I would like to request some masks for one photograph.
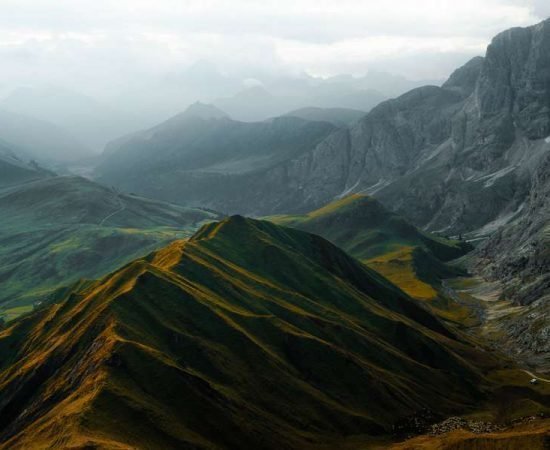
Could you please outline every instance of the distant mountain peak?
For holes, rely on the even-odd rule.
[[[202,119],[216,119],[229,118],[228,114],[223,111],[212,104],[208,104],[197,101],[189,106],[185,111],[184,114],[187,117],[194,117]]]

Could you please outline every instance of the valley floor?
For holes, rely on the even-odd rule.
[[[443,282],[443,292],[459,304],[470,309],[477,319],[468,329],[469,333],[479,338],[485,347],[500,351],[524,367],[524,372],[532,379],[536,379],[540,382],[548,382],[550,371],[550,359],[548,349],[548,341],[537,336],[532,330],[533,324],[537,319],[541,322],[540,326],[547,328],[549,323],[544,323],[549,306],[545,305],[519,306],[506,299],[498,283],[486,281],[479,277],[457,278]]]
[[[418,431],[411,430],[409,437],[397,437],[388,440],[364,442],[363,446],[350,444],[350,448],[360,448],[371,450],[391,449],[402,450],[453,449],[499,450],[514,449],[546,450],[550,448],[550,424],[548,404],[550,393],[550,360],[546,342],[536,343],[527,324],[543,316],[547,307],[518,306],[506,299],[498,283],[488,282],[479,277],[458,277],[443,281],[439,289],[438,297],[427,300],[441,317],[453,323],[481,347],[503,354],[509,361],[509,368],[488,373],[487,377],[502,386],[491,400],[477,410],[460,417],[451,417],[435,425],[423,424],[420,417]],[[525,345],[526,341],[533,345]]]

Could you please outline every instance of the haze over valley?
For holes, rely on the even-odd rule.
[[[0,449],[448,449],[547,449],[550,441],[550,6],[538,0],[390,1],[383,4],[356,1],[236,2],[60,1],[56,8],[40,0],[8,0],[1,5],[0,96]]]

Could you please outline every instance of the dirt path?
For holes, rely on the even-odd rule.
[[[527,370],[522,370],[523,372],[527,374],[534,379],[547,383],[550,383],[550,380],[548,379],[542,378],[538,376],[537,376],[531,372]]]
[[[121,199],[119,194],[117,194],[116,197],[119,204],[119,209],[108,215],[99,222],[99,226],[103,226],[106,221],[111,218],[115,215],[125,210],[126,206]]]

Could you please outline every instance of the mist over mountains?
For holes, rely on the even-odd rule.
[[[236,120],[247,121],[263,120],[306,107],[337,108],[353,109],[365,112],[386,98],[397,95],[424,83],[410,81],[403,77],[374,72],[360,78],[345,75],[324,79],[305,75],[301,77],[284,77],[262,81],[255,79],[245,79],[223,75],[214,65],[204,61],[199,61],[180,74],[167,76],[155,83],[120,93],[115,97],[101,100],[64,88],[48,85],[18,87],[10,91],[0,102],[0,110],[4,111],[0,117],[4,132],[4,139],[29,150],[35,158],[60,162],[82,158],[101,153],[109,142],[125,135],[154,125],[180,112],[190,105],[198,101],[213,103]],[[46,139],[41,149],[39,139]]]
[[[217,51],[247,44],[246,23],[235,12],[259,14],[254,25],[271,32],[277,27],[260,13],[267,6],[235,4],[221,9],[245,37],[233,42],[233,27],[223,44],[211,35],[183,42],[167,27],[164,34],[133,35],[127,49],[143,44],[157,77],[138,72],[123,85],[82,93],[73,87],[86,82],[43,84],[1,87],[0,114],[0,449],[108,449],[467,450],[547,450],[550,434],[550,20],[498,32],[484,52],[459,64],[445,81],[417,81],[372,69],[364,75],[313,76],[289,70],[259,70],[270,56],[266,42],[260,42],[267,55],[240,48],[234,57],[259,60],[228,73],[202,58],[184,70],[166,71],[153,51],[160,43],[176,55],[202,41]],[[377,61],[394,58],[396,49],[418,46],[418,65],[437,47],[443,59],[457,54],[445,46],[476,49],[476,40],[461,43],[453,20],[433,5],[424,12],[432,27],[420,32],[421,23],[398,29],[413,35],[371,36],[379,25],[369,18],[367,31],[358,35],[354,25],[368,9],[378,21],[389,4],[366,6],[344,0],[337,5],[298,3],[279,9],[297,19],[307,12],[332,18],[321,54],[319,36],[287,22],[276,41],[280,59],[308,59],[322,68],[327,56],[339,55],[344,73],[351,56],[366,52]],[[478,5],[469,32],[480,17],[515,17],[524,9],[511,1]],[[88,30],[85,19],[78,33],[67,35],[75,48],[99,49],[108,33]],[[218,17],[190,1],[185,13],[208,23]],[[112,58],[106,79],[118,78],[126,59]],[[154,29],[168,2],[159,1],[146,23]],[[394,14],[408,23],[415,17],[410,1]],[[48,41],[51,52],[58,37],[36,34],[37,49]],[[345,41],[337,40],[343,18],[350,30]],[[181,7],[172,4],[173,22],[181,26]],[[436,30],[441,35],[436,47],[423,47]],[[134,20],[145,5],[127,7]],[[122,2],[105,11],[115,18]],[[9,36],[8,47],[18,41],[18,33]]]
[[[160,197],[173,201],[190,199],[227,212],[260,215],[291,211],[305,211],[345,194],[360,192],[372,194],[420,226],[449,233],[484,232],[482,228],[511,219],[525,201],[535,169],[548,150],[548,94],[545,82],[550,21],[532,27],[507,31],[496,37],[488,48],[486,58],[477,57],[455,72],[441,87],[427,86],[415,89],[395,99],[383,102],[348,127],[339,127],[320,140],[311,142],[295,153],[283,153],[275,147],[269,165],[250,165],[246,155],[256,151],[256,141],[241,144],[249,153],[240,154],[224,148],[233,132],[219,131],[226,119],[199,120],[206,134],[210,127],[220,140],[210,143],[232,160],[229,170],[221,166],[196,166],[177,162],[178,155],[191,154],[203,155],[203,148],[191,146],[181,139],[163,137],[161,129],[172,130],[171,120],[153,129],[139,141],[126,142],[121,150],[112,149],[97,170],[104,180],[127,189],[145,189],[154,184]],[[161,185],[146,178],[160,175],[173,177],[165,191]],[[293,128],[278,130],[278,139],[294,133]],[[221,191],[209,192],[222,179],[228,179]],[[285,124],[290,120],[276,119],[266,123]],[[270,148],[260,144],[261,152]]]

